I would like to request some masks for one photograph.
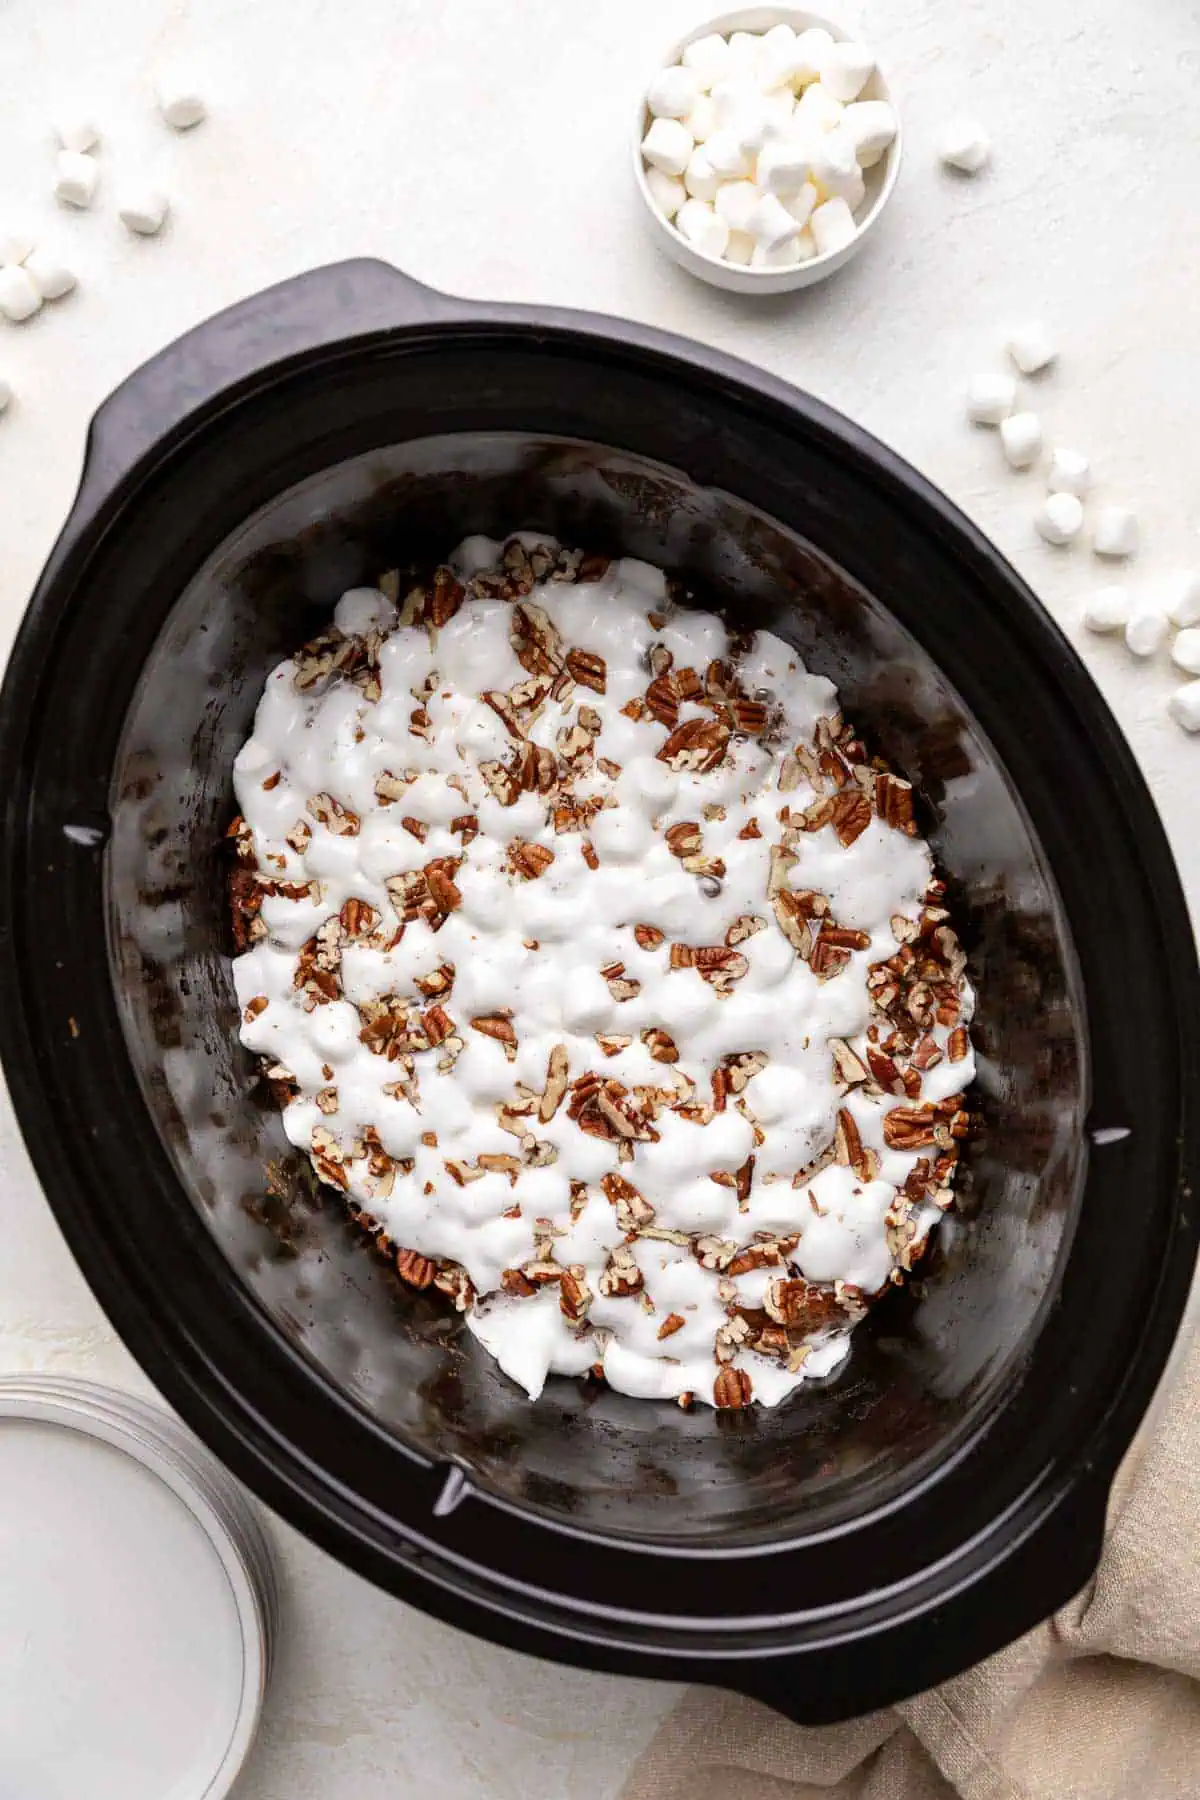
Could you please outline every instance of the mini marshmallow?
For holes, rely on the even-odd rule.
[[[709,96],[718,131],[732,128],[742,112],[749,107],[756,110],[762,106],[763,97],[759,90],[743,79],[738,79],[730,76],[715,84]]]
[[[1036,414],[1027,411],[1013,414],[1002,420],[999,427],[1004,454],[1013,469],[1024,469],[1032,466],[1041,454],[1043,446],[1043,434],[1040,420]]]
[[[1167,600],[1166,609],[1170,620],[1177,627],[1185,629],[1200,625],[1200,575],[1189,572],[1173,578],[1167,585]]]
[[[709,203],[690,197],[676,214],[675,225],[683,237],[699,252],[718,259],[722,257],[728,244],[729,228],[723,219],[718,216]]]
[[[655,167],[651,167],[644,171],[647,187],[656,206],[666,219],[672,219],[687,199],[687,191],[683,182],[677,177],[667,175]]]
[[[160,75],[156,89],[157,104],[164,121],[173,129],[181,131],[192,129],[207,117],[206,103],[185,72],[172,70]]]
[[[1053,453],[1048,479],[1048,487],[1051,492],[1067,493],[1082,497],[1088,492],[1091,484],[1091,466],[1088,458],[1080,453],[1069,449],[1057,448]]]
[[[804,187],[808,180],[812,152],[806,144],[800,140],[793,138],[789,140],[773,140],[767,143],[758,156],[756,168],[756,181],[762,189],[780,196],[795,194]]]
[[[853,137],[839,124],[813,141],[810,154],[811,179],[829,197],[842,197],[853,209],[856,193],[861,200],[863,185]]]
[[[655,118],[643,139],[641,147],[645,161],[668,175],[682,176],[695,146],[692,137],[681,122],[675,119]]]
[[[11,385],[4,377],[0,375],[0,415],[10,406],[15,396],[14,390]]]
[[[1093,548],[1096,555],[1112,559],[1128,559],[1136,554],[1140,546],[1140,528],[1135,514],[1126,508],[1110,507],[1101,511],[1096,520],[1093,537]]]
[[[35,240],[29,234],[16,230],[0,233],[0,267],[24,264],[35,248]]]
[[[758,247],[769,250],[775,250],[796,237],[801,227],[795,218],[783,205],[776,195],[768,193],[762,195],[749,216],[746,228]]]
[[[759,34],[742,30],[733,32],[728,39],[728,54],[729,74],[748,80],[755,80],[761,38]]]
[[[54,193],[59,202],[80,209],[89,209],[94,199],[99,179],[99,166],[92,157],[84,153],[61,151],[57,158]]]
[[[710,164],[724,182],[749,176],[753,168],[753,158],[744,148],[732,131],[728,129],[718,129],[706,142],[704,148]]]
[[[1165,642],[1169,633],[1169,624],[1165,613],[1155,608],[1144,607],[1135,612],[1125,627],[1125,643],[1129,651],[1138,658],[1145,659],[1156,655]]]
[[[797,68],[797,35],[787,23],[780,23],[766,32],[761,39],[755,67],[757,79],[764,90],[769,91],[788,86],[795,80]]]
[[[939,157],[944,164],[966,174],[976,175],[987,166],[991,157],[991,141],[987,132],[977,121],[961,118],[953,121],[943,129],[939,142]]]
[[[849,133],[855,145],[858,161],[861,168],[868,169],[876,165],[886,153],[895,139],[898,128],[897,116],[891,105],[882,101],[860,101],[847,106],[842,116],[841,123]]]
[[[1168,710],[1172,718],[1186,731],[1193,733],[1200,731],[1200,681],[1196,681],[1179,688],[1169,701]]]
[[[800,263],[812,261],[818,254],[817,244],[810,228],[801,231],[796,241]]]
[[[702,89],[707,90],[728,73],[730,65],[730,51],[726,39],[718,33],[709,33],[687,45],[682,53],[681,61],[696,77]]]
[[[731,230],[724,255],[726,261],[734,265],[750,266],[756,246],[753,239],[748,233],[738,230]]]
[[[1058,491],[1049,495],[1035,515],[1035,525],[1041,537],[1049,544],[1061,547],[1073,542],[1083,529],[1084,509],[1079,496]]]
[[[789,89],[781,89],[764,95],[767,140],[791,137],[794,126],[795,100]]]
[[[646,101],[650,113],[656,117],[684,120],[691,110],[701,91],[698,79],[690,69],[677,65],[659,71],[648,87]]]
[[[856,100],[875,71],[876,63],[874,55],[865,44],[853,41],[834,42],[825,55],[819,71],[821,84],[832,97],[844,105]]]
[[[1017,398],[1017,384],[1014,378],[1005,374],[986,373],[975,376],[969,384],[967,395],[967,415],[973,423],[996,428],[1014,412]]]
[[[714,204],[717,214],[723,218],[734,234],[749,235],[749,219],[761,196],[761,191],[754,181],[747,180],[736,180],[721,183]]]
[[[685,188],[690,196],[711,203],[715,200],[721,184],[721,179],[714,169],[703,147],[699,145],[693,152],[683,178]]]
[[[1200,629],[1191,628],[1180,631],[1171,649],[1171,660],[1181,670],[1191,675],[1200,676]]]
[[[853,243],[857,235],[857,228],[852,212],[845,200],[836,197],[815,208],[812,214],[810,224],[818,254],[823,256],[843,250]]]
[[[1083,611],[1083,622],[1088,629],[1095,633],[1106,634],[1124,630],[1132,616],[1132,604],[1127,590],[1119,586],[1109,586],[1095,591],[1085,603]]]
[[[823,64],[834,47],[834,39],[828,31],[819,27],[812,27],[797,35],[794,56],[794,80],[797,85],[807,88],[810,84],[819,81]]]
[[[771,114],[767,98],[760,92],[756,90],[744,95],[741,103],[727,127],[744,149],[752,155],[756,155],[763,147],[769,135],[773,135]]]
[[[1010,334],[1007,341],[1008,352],[1019,371],[1026,375],[1036,374],[1051,365],[1057,358],[1058,352],[1044,325],[1035,321]]]
[[[64,297],[77,286],[77,277],[71,269],[46,250],[37,249],[28,259],[24,266],[26,272],[33,281],[43,300],[53,301]]]
[[[787,209],[802,227],[807,227],[815,209],[820,202],[820,194],[814,185],[809,181],[798,193],[786,196],[783,201]]]
[[[129,190],[119,198],[118,213],[122,222],[131,233],[143,236],[152,236],[158,233],[166,219],[169,211],[169,198],[160,190],[152,188]]]
[[[82,109],[65,108],[55,116],[53,123],[55,134],[63,150],[79,153],[90,151],[99,143],[100,132],[91,115]]]
[[[828,132],[841,121],[845,108],[818,82],[805,89],[796,104],[794,122],[797,128],[810,128],[819,132]]]
[[[760,269],[779,269],[798,265],[801,259],[798,249],[798,232],[796,237],[791,238],[776,246],[756,245],[752,257],[752,267]]]
[[[700,93],[683,123],[697,143],[702,143],[717,129],[716,112],[710,94]]]
[[[42,295],[32,278],[24,267],[13,265],[0,269],[0,314],[12,322],[20,323],[34,316],[42,307]]]

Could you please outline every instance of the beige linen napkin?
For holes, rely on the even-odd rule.
[[[889,1710],[827,1729],[797,1728],[757,1703],[710,1689],[689,1690],[632,1773],[621,1800],[955,1800],[1199,1800],[1200,1784],[1200,1341],[1194,1339],[1180,1365],[1175,1387],[1128,1457],[1113,1492],[1104,1558],[1093,1582],[1051,1620],[995,1657],[942,1686]]]

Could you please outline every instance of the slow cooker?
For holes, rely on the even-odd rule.
[[[1095,1570],[1111,1478],[1158,1385],[1183,1315],[1196,1254],[1198,970],[1190,925],[1162,828],[1126,745],[1079,661],[1025,585],[940,493],[843,417],[759,370],[654,330],[581,314],[458,302],[368,260],[305,274],[211,320],[136,372],[96,414],[77,500],[31,601],[0,700],[4,827],[0,880],[0,1044],[20,1123],[54,1213],[100,1302],[150,1376],[193,1428],[271,1506],[352,1568],[430,1612],[497,1643],[599,1669],[721,1683],[766,1700],[801,1722],[830,1722],[928,1687],[1009,1642],[1075,1593]],[[322,624],[340,590],[483,533],[519,528],[659,564],[738,623],[770,625],[834,682],[871,745],[912,778],[970,950],[981,1071],[962,1199],[916,1283],[875,1310],[842,1370],[774,1410],[690,1413],[557,1378],[531,1405],[440,1304],[411,1293],[366,1253],[340,1207],[297,1163],[237,1041],[221,838],[232,810],[230,771],[268,670]]]

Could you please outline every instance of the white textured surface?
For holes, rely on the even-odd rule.
[[[755,360],[843,407],[938,480],[1018,563],[1082,651],[1133,742],[1169,824],[1194,904],[1200,897],[1200,841],[1193,827],[1199,748],[1165,713],[1177,679],[1166,660],[1136,666],[1119,643],[1081,632],[1082,599],[1105,575],[1083,548],[1056,552],[1037,541],[1031,516],[1041,488],[1005,467],[995,437],[962,423],[962,388],[977,369],[1002,365],[1004,333],[1035,313],[1056,333],[1062,360],[1033,390],[1049,435],[1092,455],[1098,503],[1127,500],[1140,511],[1146,547],[1125,578],[1134,589],[1200,560],[1194,393],[1180,375],[1200,358],[1200,240],[1195,233],[1191,120],[1200,68],[1200,18],[1184,0],[1156,0],[1153,56],[1131,61],[1128,0],[1091,0],[1085,20],[1071,0],[914,1],[836,9],[879,49],[903,110],[909,161],[887,218],[864,256],[834,282],[794,297],[753,301],[720,294],[685,277],[645,239],[627,163],[632,98],[665,47],[694,26],[703,9],[684,0],[602,0],[564,10],[560,0],[451,0],[437,8],[411,0],[108,1],[7,0],[0,7],[0,230],[29,221],[80,270],[81,290],[20,328],[0,323],[0,366],[21,396],[0,420],[0,646],[6,643],[71,497],[90,411],[131,367],[217,307],[314,263],[365,252],[394,260],[431,283],[467,294],[598,308],[672,327]],[[392,1800],[434,1769],[444,1800],[605,1800],[668,1700],[666,1691],[544,1667],[463,1639],[373,1592],[288,1533],[281,1533],[289,1585],[282,1664],[243,1800]],[[0,1271],[0,1367],[59,1367],[144,1387],[67,1257],[6,1112],[0,1146],[5,1225]],[[61,90],[82,90],[103,131],[104,184],[91,213],[67,217],[49,198],[55,155],[48,122]],[[972,182],[937,167],[937,131],[966,103],[993,131],[995,165]],[[183,137],[167,131],[152,104],[157,63],[184,60],[211,103],[210,120]],[[177,204],[160,239],[131,242],[109,204],[125,175],[162,182]]]

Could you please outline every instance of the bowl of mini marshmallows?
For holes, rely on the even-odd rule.
[[[677,44],[640,99],[634,134],[634,173],[654,230],[679,265],[714,285],[740,292],[777,293],[807,286],[835,272],[856,254],[893,192],[902,156],[899,119],[871,48],[817,15],[796,9],[754,8],[720,15]]]

